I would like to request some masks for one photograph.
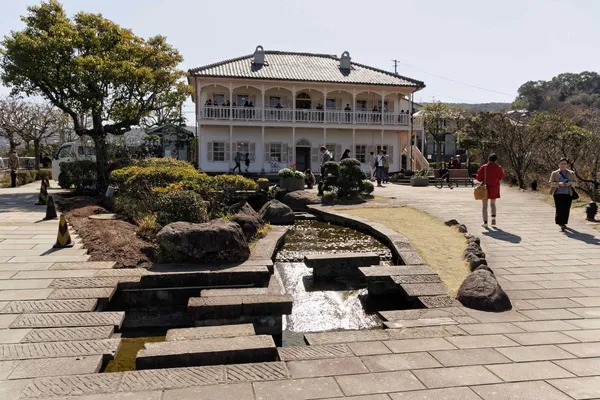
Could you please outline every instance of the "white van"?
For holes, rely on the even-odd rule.
[[[87,160],[96,161],[96,155],[95,148],[93,145],[86,145],[80,141],[68,142],[61,145],[52,162],[52,180],[58,181],[60,173],[60,166],[64,163],[79,160]]]

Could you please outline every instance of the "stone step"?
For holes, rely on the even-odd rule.
[[[57,313],[35,314],[23,314],[17,317],[14,322],[10,325],[10,328],[42,328],[65,327],[104,326],[102,325],[113,326],[118,330],[121,326],[125,316],[125,312],[91,312],[89,313]]]
[[[308,220],[313,221],[317,220],[317,217],[315,215],[303,212],[295,212],[294,214],[295,220]]]
[[[10,302],[0,310],[0,314],[40,313],[51,313],[74,312],[89,312],[94,311],[98,303],[97,299],[78,299],[74,300],[49,300],[27,301],[14,301]]]
[[[101,339],[107,339],[112,337],[114,332],[114,326],[92,326],[90,327],[58,328],[43,328],[33,329],[20,341],[23,343],[75,341]]]
[[[264,265],[210,266],[212,267],[174,264],[176,265],[155,264],[149,271],[150,273],[142,277],[137,287],[146,288],[191,287],[211,287],[235,285],[244,286],[266,286],[271,274],[268,266]]]
[[[317,345],[323,345],[344,343],[348,343],[370,341],[390,340],[391,338],[387,330],[376,329],[374,330],[351,330],[331,332],[313,333],[306,333],[304,336],[306,341],[310,346]]]
[[[313,277],[318,278],[349,277],[361,277],[362,275],[358,269],[360,267],[364,267],[378,264],[380,260],[378,255],[374,253],[337,253],[335,254],[322,254],[308,255],[304,257],[304,262],[308,268],[313,268]]]
[[[200,297],[208,297],[231,296],[263,295],[270,294],[282,294],[285,292],[276,274],[271,275],[271,276],[267,287],[230,288],[218,289],[203,289],[200,293]]]
[[[7,380],[37,378],[41,377],[62,376],[85,374],[91,374],[99,372],[102,366],[103,360],[103,355],[92,355],[90,356],[67,357],[38,359],[24,360],[20,361],[15,369],[8,376]]]
[[[418,296],[417,299],[420,304],[424,307],[432,309],[435,308],[461,307],[463,305],[455,299],[447,295],[441,295],[439,296]]]
[[[117,352],[120,346],[120,339],[105,339],[103,340],[94,340],[38,343],[14,344],[10,344],[0,345],[0,361],[53,358],[98,355],[102,355],[106,361],[112,359]]]
[[[240,324],[236,325],[229,325],[213,326],[189,328],[171,329],[167,331],[165,341],[194,340],[216,338],[225,338],[247,336],[255,335],[254,325],[250,324]]]
[[[469,315],[464,310],[458,307],[451,307],[447,308],[425,309],[391,310],[393,311],[380,311],[376,314],[384,321],[410,320],[434,318],[449,317],[449,318],[456,317],[464,317]]]
[[[134,285],[139,283],[142,277],[136,276],[122,276],[120,277],[99,277],[87,278],[83,277],[79,278],[63,278],[55,279],[50,286],[52,288],[116,288],[118,284],[124,287],[136,286]]]
[[[175,341],[155,343],[146,343],[138,353],[136,359],[136,369],[167,368],[227,364],[235,364],[276,361],[277,357],[277,351],[272,337],[267,335],[248,336],[229,338],[218,338],[182,341]]]
[[[67,270],[90,269],[111,269],[116,266],[116,262],[100,261],[86,261],[88,262],[74,263],[67,263],[61,262],[55,263],[49,268],[52,270]]]
[[[190,298],[188,304],[188,312],[192,320],[224,319],[229,318],[236,318],[242,316],[278,316],[291,314],[293,303],[291,296],[287,295],[250,295],[246,296],[231,296],[209,297]]]
[[[384,324],[385,327],[391,329],[396,329],[409,328],[431,326],[452,325],[456,325],[457,323],[454,319],[447,317],[442,317],[438,318],[429,318],[417,319],[405,320],[385,321]]]
[[[277,348],[279,356],[282,361],[290,361],[309,360],[333,358],[348,357],[354,357],[354,354],[346,344],[332,344],[328,345],[294,346],[281,347]]]

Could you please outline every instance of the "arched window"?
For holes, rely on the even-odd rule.
[[[309,94],[304,92],[297,94],[296,101],[296,108],[299,109],[310,109],[311,107],[311,98]]]
[[[311,142],[306,139],[301,139],[297,141],[296,146],[299,147],[311,147]]]

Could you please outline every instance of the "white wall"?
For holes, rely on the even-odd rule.
[[[265,152],[260,127],[233,127],[233,150],[229,145],[229,127],[203,126],[200,130],[200,167],[202,171],[211,172],[228,172],[235,164],[233,160],[236,151],[235,143],[240,142],[254,143],[254,161],[250,164],[249,172],[258,173],[264,169],[267,173],[271,172],[271,163],[266,160]],[[292,128],[265,127],[264,143],[284,143],[288,148],[288,159],[278,163],[277,170],[286,167],[293,162],[295,155],[293,149],[294,143],[302,139],[308,140],[311,144],[312,158],[311,169],[318,171],[319,167],[319,157],[318,149],[324,142],[323,128],[296,128],[295,142],[292,141]],[[347,148],[351,150],[351,156],[355,157],[355,149],[353,143],[352,130],[328,129],[326,135],[326,144],[336,144],[341,151],[335,155],[335,160],[339,161],[343,151]],[[364,172],[369,171],[368,158],[368,151],[376,151],[376,147],[382,144],[381,130],[355,130],[355,145],[367,145],[367,157],[363,167]],[[401,152],[399,136],[404,132],[385,131],[383,138],[383,145],[394,147],[388,152],[392,156],[390,170],[395,172],[401,168],[400,161]],[[213,142],[223,142],[230,151],[229,161],[208,161],[208,145]]]

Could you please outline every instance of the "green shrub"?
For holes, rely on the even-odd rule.
[[[203,175],[189,164],[183,167],[172,167],[164,165],[158,166],[142,166],[134,165],[113,171],[110,175],[111,183],[117,187],[121,193],[136,198],[146,196],[155,188],[166,187],[171,184],[185,182],[195,182]]]
[[[96,164],[94,161],[86,160],[75,161],[66,163],[62,163],[60,167],[59,186],[64,189],[73,188],[77,190],[81,190],[86,187],[93,186],[97,184]]]
[[[140,167],[161,167],[186,168],[190,167],[194,168],[192,164],[186,161],[181,160],[177,160],[173,158],[145,158],[147,159],[138,160],[134,161],[133,164]]]
[[[373,192],[374,189],[372,184],[367,178],[365,174],[361,169],[361,163],[357,160],[353,158],[346,158],[339,163],[333,162],[326,162],[325,169],[326,176],[324,181],[323,190],[332,192],[335,199],[343,200],[350,199],[359,199]]]
[[[154,204],[154,210],[157,217],[156,219],[157,223],[163,226],[173,222],[182,221],[194,223],[202,223],[208,220],[206,204],[200,195],[192,191],[184,190],[181,186],[173,185],[165,189],[155,189],[156,200]]]
[[[214,192],[219,192],[218,198],[220,203],[224,205],[229,205],[236,201],[237,199],[236,191],[256,191],[258,187],[257,183],[253,180],[236,175],[218,175],[213,177],[211,182],[209,184]],[[213,196],[209,196],[212,200]]]
[[[415,178],[426,178],[430,176],[430,170],[426,168],[418,171],[412,176]]]
[[[17,185],[19,186],[24,185],[35,182],[42,179],[46,177],[51,178],[51,169],[43,169],[39,170],[17,170]],[[4,181],[6,186],[10,186],[10,174],[8,174]]]

